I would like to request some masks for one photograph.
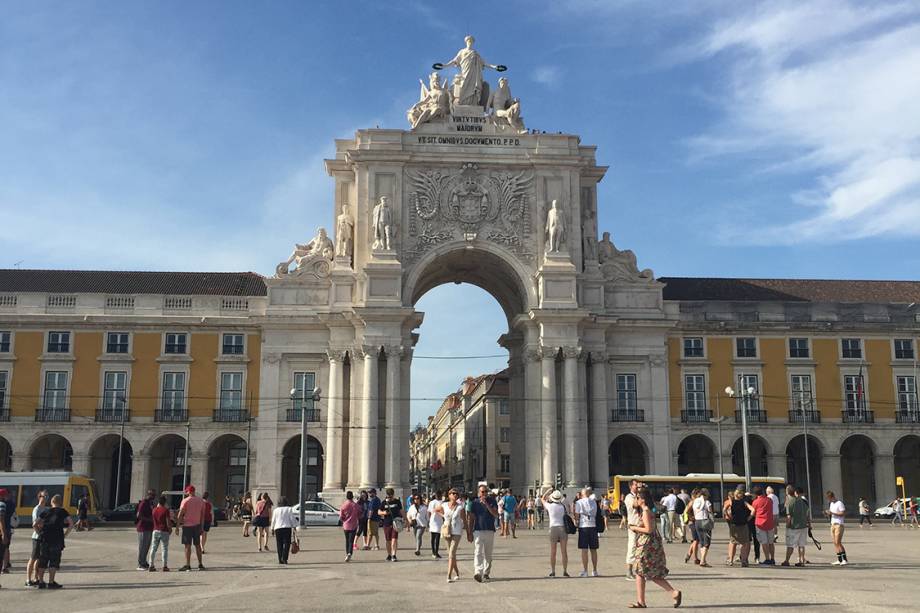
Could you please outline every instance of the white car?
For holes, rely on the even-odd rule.
[[[305,525],[310,526],[338,526],[342,524],[339,517],[339,510],[327,503],[322,501],[308,501],[304,503]],[[295,518],[299,518],[300,508],[300,504],[294,504],[292,510]]]
[[[891,503],[882,507],[877,508],[874,512],[874,516],[877,518],[886,518],[890,519],[893,518],[896,512]],[[909,509],[910,505],[910,501],[909,497],[904,499],[899,499],[898,503],[901,509],[902,515],[903,516],[905,506],[903,502],[907,503],[906,507]]]

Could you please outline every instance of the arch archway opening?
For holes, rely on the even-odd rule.
[[[53,434],[46,434],[35,440],[30,447],[29,454],[31,470],[45,470],[70,471],[72,467],[73,448],[68,440],[61,435]]]
[[[131,482],[133,455],[133,448],[126,439],[123,444],[121,451],[121,474],[120,483],[118,479],[119,455],[119,434],[107,434],[95,440],[89,450],[89,474],[95,481],[101,505],[106,508],[113,508],[130,500]]]
[[[0,436],[0,472],[7,472],[12,470],[13,461],[12,456],[12,447],[8,440]]]
[[[207,483],[212,504],[219,506],[226,506],[226,500],[228,496],[235,499],[239,498],[246,489],[247,448],[245,439],[235,434],[225,434],[216,438],[211,444],[208,450]]]
[[[610,475],[642,475],[647,473],[647,453],[644,443],[636,436],[625,434],[617,437],[612,441],[608,449],[608,466]]]
[[[787,483],[800,487],[808,491],[808,481],[810,477],[811,488],[806,499],[811,503],[816,505],[815,501],[823,501],[823,484],[821,468],[823,452],[821,444],[812,436],[808,436],[808,462],[806,471],[806,460],[805,445],[803,435],[798,435],[787,444],[786,451],[786,477]]]
[[[865,498],[873,508],[876,499],[875,456],[874,445],[870,439],[863,435],[856,434],[845,439],[841,445],[840,454],[842,485],[842,492],[840,496],[847,508],[856,509],[859,498]]]
[[[178,434],[167,434],[160,437],[150,445],[149,459],[148,480],[149,487],[157,492],[169,490],[174,491],[182,491],[185,478],[191,480],[192,450],[189,446],[186,468],[186,439]]]
[[[920,436],[914,435],[907,435],[898,440],[894,447],[894,458],[895,476],[902,476],[905,480],[905,485],[907,493],[920,491]]]
[[[678,447],[678,474],[682,476],[691,473],[716,473],[716,449],[710,438],[700,434],[694,434],[683,439]]]
[[[749,434],[748,438],[749,454],[752,476],[769,476],[768,459],[768,451],[766,441],[759,436]],[[743,449],[743,439],[739,437],[732,447],[731,457],[732,465],[732,472],[738,475],[745,475]]]
[[[299,487],[301,444],[301,436],[298,434],[287,441],[282,450],[280,495],[286,498],[293,506],[299,499]],[[323,485],[323,448],[319,441],[311,435],[307,434],[306,459],[304,482],[304,500],[311,500],[316,499],[318,493],[322,491]]]

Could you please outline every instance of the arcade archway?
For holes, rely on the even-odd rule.
[[[920,489],[920,436],[914,435],[907,435],[898,440],[894,447],[894,458],[895,476],[904,476],[907,494],[916,496]]]
[[[224,506],[226,496],[239,497],[244,491],[246,486],[245,482],[247,466],[247,454],[246,441],[240,436],[233,434],[225,434],[216,438],[211,444],[208,450],[207,481],[211,500],[215,505]]]
[[[748,434],[748,441],[750,464],[752,476],[769,476],[768,461],[768,447],[766,442],[761,436]],[[743,440],[739,437],[732,447],[732,472],[738,475],[745,475],[743,449]]]
[[[715,446],[711,439],[701,434],[694,434],[683,439],[678,448],[678,475],[685,475],[691,473],[716,473],[716,451]]]
[[[876,454],[873,442],[867,436],[856,434],[845,439],[841,445],[840,454],[842,485],[842,492],[841,497],[847,507],[855,509],[860,498],[865,498],[871,506],[875,504],[876,497],[875,458]]]
[[[191,479],[192,448],[188,448],[188,470],[186,474],[186,439],[178,434],[166,434],[153,441],[150,446],[149,456],[148,487],[158,492],[169,490],[174,491],[182,491],[184,478]]]
[[[106,508],[113,508],[130,500],[133,450],[129,442],[125,440],[122,446],[121,471],[120,485],[117,478],[118,473],[119,435],[115,434],[106,434],[95,440],[90,447],[89,454],[89,469],[90,475],[95,481],[101,505]],[[116,500],[116,490],[119,495]]]
[[[808,490],[808,482],[810,477],[811,489],[806,498],[810,501],[823,501],[823,485],[821,468],[823,452],[821,444],[816,438],[809,435],[807,453],[808,461],[806,469],[806,450],[803,435],[799,435],[790,440],[786,447],[786,479],[789,484]]]
[[[0,436],[0,472],[12,471],[12,447],[8,441],[4,438]]]
[[[625,434],[619,436],[612,441],[608,449],[608,466],[610,475],[641,475],[647,473],[647,452],[644,444],[641,439],[633,435]]]
[[[291,504],[295,504],[298,499],[299,491],[299,472],[301,448],[301,435],[296,435],[287,441],[283,449],[281,467],[281,480],[280,495],[286,497]],[[323,487],[323,448],[319,441],[311,435],[307,435],[304,498],[308,500],[315,499]]]
[[[72,469],[72,463],[73,449],[69,441],[61,435],[53,434],[47,434],[40,437],[33,442],[29,450],[30,466],[31,470],[64,470],[68,471]]]

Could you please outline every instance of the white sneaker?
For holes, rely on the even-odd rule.
[[[347,554],[345,560],[345,562],[350,562],[352,558],[352,554]]]
[[[843,564],[842,563],[840,560],[836,560],[832,562],[832,565],[838,566]]]
[[[840,562],[840,564],[841,566],[848,565],[847,559]]]
[[[582,571],[579,575],[580,578],[584,578],[589,576],[588,575],[587,571]]]
[[[628,581],[633,582],[635,581],[635,575],[628,575],[623,578]]]
[[[599,575],[597,571],[592,571],[591,577],[599,577]]]

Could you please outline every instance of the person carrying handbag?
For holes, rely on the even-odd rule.
[[[467,528],[467,516],[463,505],[460,501],[459,491],[452,488],[448,493],[448,501],[442,504],[437,512],[441,513],[444,518],[440,534],[447,544],[448,562],[448,571],[447,582],[450,583],[461,578],[457,561],[457,552],[460,541]]]
[[[569,577],[567,570],[568,559],[567,546],[568,536],[576,532],[575,524],[571,517],[566,511],[563,501],[563,494],[559,491],[548,488],[541,498],[544,502],[543,506],[549,518],[550,563],[551,569],[548,577],[552,578],[556,576],[556,568],[557,546],[561,552],[563,571],[563,577]]]
[[[295,552],[292,545],[296,538],[294,531],[297,525],[297,521],[294,516],[293,511],[286,498],[282,496],[279,500],[278,506],[273,510],[271,522],[270,526],[272,535],[274,535],[276,540],[277,552],[279,564],[288,565],[289,553],[297,553],[299,550],[299,543]]]

